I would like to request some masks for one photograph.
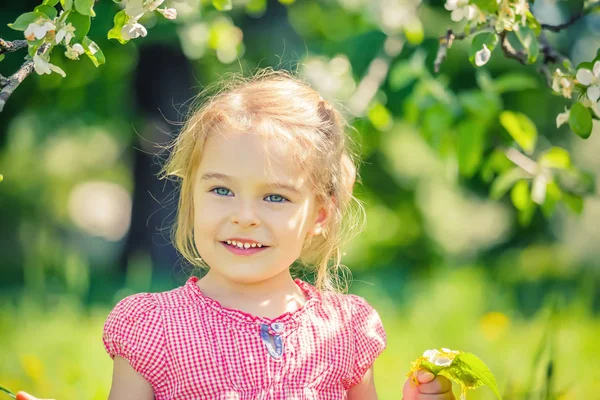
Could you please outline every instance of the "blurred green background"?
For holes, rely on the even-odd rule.
[[[410,363],[427,349],[445,347],[472,352],[484,360],[496,376],[504,399],[596,399],[600,390],[600,202],[597,196],[585,196],[583,206],[534,208],[520,204],[513,194],[490,200],[491,179],[507,165],[496,149],[512,141],[497,119],[502,110],[520,111],[533,120],[539,133],[538,152],[557,145],[569,149],[574,165],[597,176],[600,172],[600,130],[597,123],[589,140],[578,138],[566,126],[556,129],[555,117],[569,103],[551,92],[534,66],[525,67],[496,51],[484,69],[476,70],[468,61],[468,43],[456,42],[438,75],[431,72],[440,36],[453,26],[443,1],[389,0],[300,0],[294,1],[238,0],[230,13],[217,12],[207,1],[176,1],[179,19],[145,18],[148,35],[123,45],[105,38],[119,5],[99,0],[89,36],[100,45],[108,61],[98,69],[87,59],[69,61],[57,48],[51,60],[65,70],[67,77],[32,75],[13,93],[0,117],[0,240],[0,383],[10,388],[59,399],[107,399],[113,367],[101,341],[103,321],[117,301],[134,292],[168,290],[184,283],[194,271],[183,263],[168,242],[178,188],[156,178],[163,155],[158,148],[176,133],[193,95],[229,72],[248,72],[267,66],[298,71],[328,99],[342,106],[355,129],[351,136],[362,145],[362,185],[357,186],[357,196],[365,202],[368,218],[367,230],[347,247],[345,261],[355,277],[350,291],[366,297],[380,312],[388,334],[388,348],[376,363],[376,383],[381,400],[399,399]],[[600,45],[600,17],[593,15],[548,38],[576,63],[592,59]],[[579,1],[537,1],[534,11],[542,22],[556,24],[569,20]],[[0,38],[18,40],[21,34],[5,26],[40,3],[34,0],[0,4]],[[461,128],[477,133],[483,157],[458,162],[457,143]],[[24,50],[0,62],[0,73],[7,77],[21,65]],[[492,392],[485,387],[469,394],[471,399],[493,399]]]

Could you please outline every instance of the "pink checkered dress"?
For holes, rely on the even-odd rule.
[[[215,300],[203,295],[196,284],[198,277],[190,277],[184,285],[170,291],[155,293],[142,293],[130,296],[119,302],[110,313],[104,325],[103,340],[107,352],[113,358],[117,355],[124,357],[152,386],[157,400],[175,399],[180,400],[212,399],[221,400],[346,400],[348,390],[359,381],[386,346],[386,335],[378,314],[364,299],[358,296],[319,292],[315,287],[299,279],[294,280],[308,299],[302,309],[271,319],[256,317],[240,311],[223,307]]]

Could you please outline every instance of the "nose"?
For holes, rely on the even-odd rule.
[[[233,223],[239,225],[243,227],[255,227],[260,226],[260,219],[257,214],[253,204],[249,201],[242,201],[236,210],[232,213],[231,220]]]

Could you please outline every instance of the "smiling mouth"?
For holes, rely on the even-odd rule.
[[[270,246],[267,246],[261,245],[261,247],[255,246],[257,247],[242,247],[234,246],[233,244],[229,244],[225,241],[222,241],[223,246],[228,250],[233,253],[237,255],[250,255],[258,253],[270,248]]]

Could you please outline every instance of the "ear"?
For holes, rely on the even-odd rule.
[[[309,232],[309,235],[313,235],[315,236],[323,233],[329,214],[327,206],[320,201],[317,206],[318,208],[317,212],[316,219],[312,228]]]

